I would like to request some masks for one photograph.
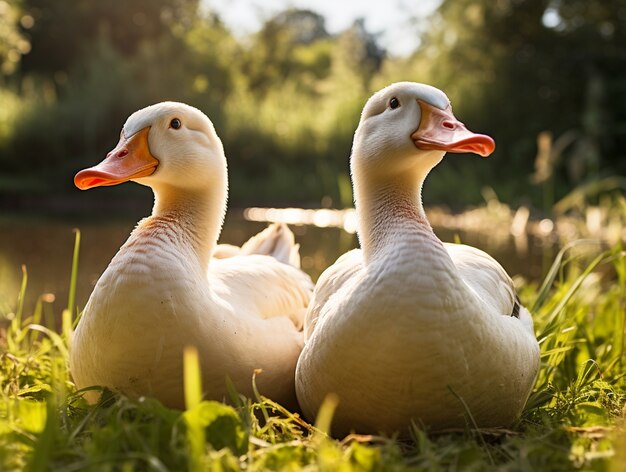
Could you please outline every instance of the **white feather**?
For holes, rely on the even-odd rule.
[[[225,259],[212,258],[224,215],[226,199],[226,163],[221,144],[208,118],[197,110],[182,104],[166,103],[141,110],[129,118],[126,128],[136,132],[148,125],[150,150],[160,163],[154,175],[139,179],[140,183],[151,186],[156,194],[153,215],[140,222],[98,281],[76,330],[71,347],[70,368],[77,388],[100,385],[135,396],[144,395],[154,396],[170,407],[184,408],[183,375],[183,352],[186,346],[195,346],[199,353],[205,397],[220,400],[228,398],[227,377],[241,394],[253,396],[252,377],[256,369],[262,369],[256,380],[260,392],[289,406],[295,406],[294,370],[303,342],[301,327],[312,289],[311,279],[297,268],[299,257],[292,233],[286,226],[270,227],[242,248],[231,248],[224,252]],[[180,129],[172,130],[167,125],[174,116],[184,124]]]
[[[508,425],[519,416],[532,388],[539,365],[539,349],[527,309],[520,309],[520,319],[512,315],[516,297],[512,281],[498,263],[482,251],[467,246],[444,244],[433,233],[421,204],[421,185],[430,169],[442,159],[443,152],[418,150],[410,138],[420,124],[419,99],[441,108],[448,105],[443,93],[418,84],[398,83],[379,91],[366,104],[355,138],[351,162],[361,250],[350,251],[320,276],[305,319],[306,342],[296,370],[296,391],[306,418],[313,421],[327,394],[335,393],[340,400],[333,419],[333,432],[340,435],[354,431],[362,433],[407,433],[411,421],[435,429],[478,425],[484,427]],[[398,97],[401,107],[389,108],[390,97]]]

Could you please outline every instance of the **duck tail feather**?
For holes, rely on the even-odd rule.
[[[240,254],[245,255],[254,254],[269,255],[282,262],[300,269],[300,263],[299,244],[295,244],[295,238],[293,233],[285,223],[273,223],[265,229],[251,238],[242,245]]]

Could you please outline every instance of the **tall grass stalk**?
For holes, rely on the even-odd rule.
[[[189,470],[196,472],[203,470],[203,461],[205,442],[205,438],[203,424],[199,421],[198,415],[192,414],[200,407],[202,400],[202,388],[201,373],[198,352],[195,347],[187,346],[184,351],[184,384],[185,402],[187,410],[185,417],[187,425],[187,435],[189,443]]]
[[[79,229],[75,229],[75,240],[73,252],[71,271],[70,278],[68,297],[68,301],[67,310],[71,317],[73,313],[75,306],[76,291],[78,272],[78,266],[80,247],[81,234]]]

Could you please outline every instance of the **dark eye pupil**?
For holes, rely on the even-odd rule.
[[[394,109],[399,107],[400,105],[400,103],[398,99],[394,97],[390,100],[390,108]]]
[[[178,119],[176,118],[171,120],[170,126],[174,129],[179,129],[181,126],[181,121]]]

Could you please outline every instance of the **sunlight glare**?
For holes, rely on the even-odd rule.
[[[345,209],[341,210],[333,209],[272,208],[258,208],[252,207],[244,210],[244,219],[250,221],[276,223],[283,223],[293,225],[313,225],[320,228],[326,228],[330,227],[343,229],[350,234],[355,234],[357,225],[355,209]]]

